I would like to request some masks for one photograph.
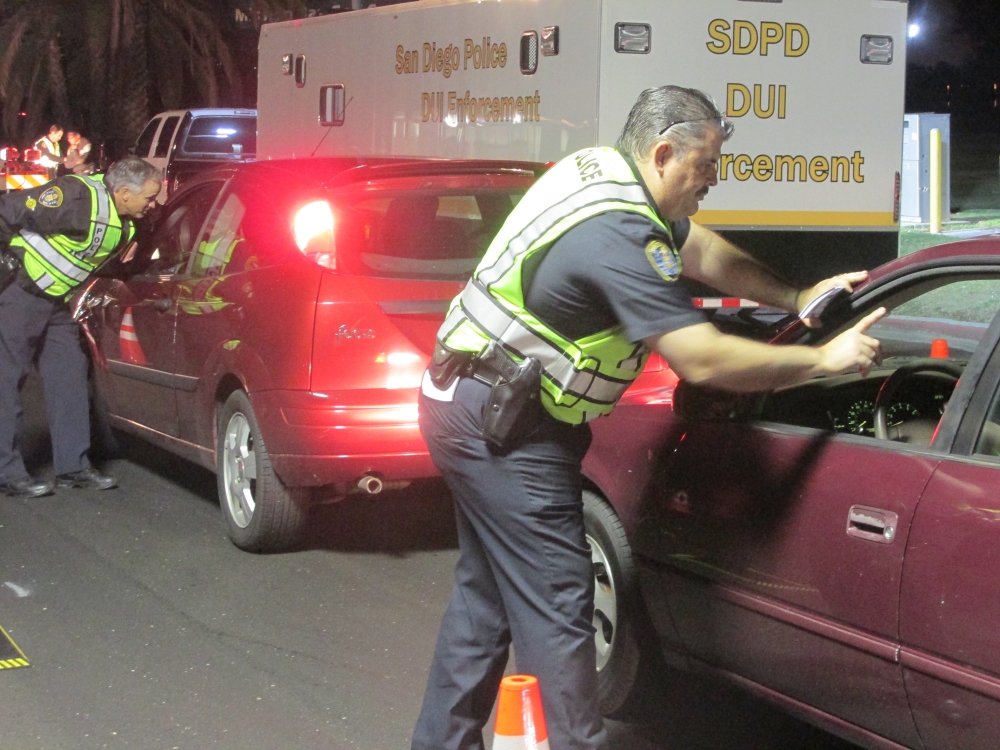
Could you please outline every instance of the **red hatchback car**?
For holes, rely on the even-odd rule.
[[[710,670],[857,744],[870,748],[991,750],[1000,745],[1000,381],[1000,239],[983,239],[926,249],[880,267],[865,285],[826,313],[823,330],[791,325],[776,342],[821,344],[880,305],[890,311],[871,331],[883,344],[884,363],[865,378],[855,374],[821,378],[770,393],[741,397],[677,386],[668,373],[646,373],[609,418],[594,423],[595,441],[586,461],[589,506],[625,527],[590,526],[598,536],[598,644],[604,646],[601,680],[606,708],[623,710],[666,673],[650,668],[661,655],[672,666]]]
[[[234,544],[249,551],[274,551],[293,545],[302,529],[314,487],[332,487],[335,493],[376,492],[436,474],[417,427],[417,389],[447,305],[460,290],[507,215],[544,167],[525,163],[304,159],[238,164],[197,177],[165,205],[150,231],[74,299],[92,344],[97,383],[112,424],[216,471],[221,504]]]

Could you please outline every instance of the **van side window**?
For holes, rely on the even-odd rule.
[[[168,156],[169,149],[172,137],[180,117],[178,116],[172,116],[165,119],[163,127],[160,132],[156,145],[153,157],[160,158]]]
[[[139,157],[143,158],[148,156],[157,129],[162,119],[158,117],[151,120],[137,140],[135,147],[135,155]]]

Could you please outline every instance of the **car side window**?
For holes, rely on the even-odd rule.
[[[918,289],[889,304],[889,313],[872,328],[870,334],[881,341],[885,359],[901,356],[931,357],[934,341],[946,342],[949,357],[968,361],[993,318],[1000,309],[1000,279],[974,279],[942,284],[929,289]],[[937,355],[943,351],[939,343]]]
[[[148,157],[152,143],[161,119],[157,117],[152,120],[146,127],[137,140],[135,148],[135,155],[141,157]]]
[[[869,329],[869,335],[879,340],[882,348],[882,363],[865,379],[854,373],[815,379],[806,383],[777,391],[766,399],[763,416],[766,421],[825,429],[862,436],[875,436],[875,406],[882,384],[891,374],[904,367],[914,372],[896,380],[893,396],[883,403],[890,439],[927,446],[955,386],[955,375],[919,367],[939,363],[954,366],[953,372],[959,373],[977,349],[991,322],[1000,309],[1000,279],[949,275],[923,281],[897,291],[876,304],[888,308],[888,314]],[[855,323],[869,308],[836,329],[826,332],[815,344],[824,343]]]
[[[246,241],[242,227],[242,222],[246,212],[246,206],[236,193],[230,191],[222,200],[218,201],[204,232],[193,255],[189,274],[195,277],[218,276],[226,273],[238,247]]]
[[[178,122],[181,118],[178,116],[172,116],[165,119],[164,124],[160,132],[153,155],[154,158],[160,158],[167,157],[171,141]]]
[[[178,275],[185,266],[213,202],[221,187],[221,183],[209,183],[193,190],[170,204],[143,251],[144,265],[143,275]]]

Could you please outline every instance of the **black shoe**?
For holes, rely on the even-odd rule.
[[[115,478],[109,475],[103,475],[92,467],[75,472],[56,475],[56,486],[62,489],[75,488],[82,489],[105,490],[118,486]]]
[[[10,497],[27,498],[34,498],[50,494],[54,491],[51,483],[46,481],[34,479],[30,477],[25,478],[2,483],[0,483],[0,493]]]

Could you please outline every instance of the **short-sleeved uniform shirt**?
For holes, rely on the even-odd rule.
[[[568,339],[577,340],[621,325],[628,339],[635,342],[708,321],[707,316],[693,304],[689,288],[672,268],[656,261],[658,252],[673,247],[680,250],[690,233],[689,219],[670,223],[672,238],[646,217],[629,211],[609,211],[585,220],[561,236],[537,262],[525,264],[525,307],[548,326]],[[655,204],[646,190],[650,205]],[[631,165],[641,183],[637,169]]]

